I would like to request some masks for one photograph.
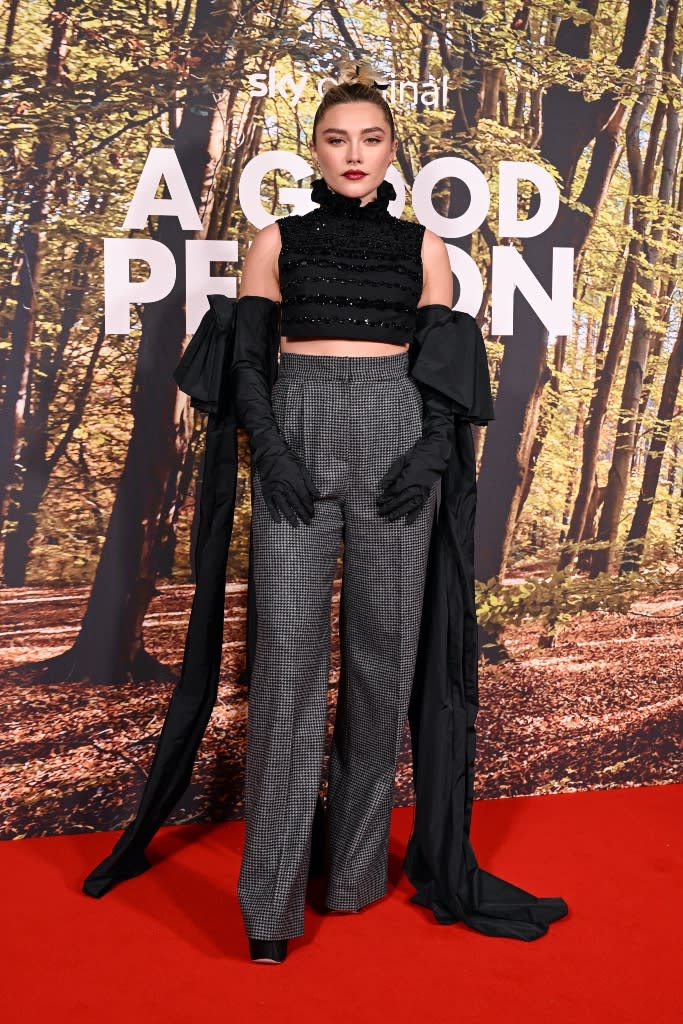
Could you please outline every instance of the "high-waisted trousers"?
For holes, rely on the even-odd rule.
[[[408,370],[407,351],[385,356],[337,356],[282,353],[271,400],[278,428],[289,446],[302,459],[320,493],[311,523],[274,522],[265,506],[257,469],[252,477],[252,552],[257,631],[248,703],[245,797],[246,834],[237,893],[248,937],[278,940],[302,935],[314,812],[321,783],[327,723],[331,599],[340,547],[343,543],[342,581],[339,618],[340,676],[328,773],[325,904],[330,909],[357,910],[387,893],[388,847],[395,774],[415,668],[429,541],[436,500],[436,483],[413,524],[378,516],[375,502],[380,492],[379,481],[393,460],[412,446],[422,432],[422,397]]]

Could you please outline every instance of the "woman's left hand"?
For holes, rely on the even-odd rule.
[[[435,481],[441,477],[449,461],[452,447],[454,425],[452,403],[446,396],[426,385],[419,385],[423,400],[424,417],[422,435],[408,451],[395,459],[380,481],[382,492],[377,501],[379,515],[395,520],[405,515],[407,524],[414,522],[428,496]]]
[[[382,492],[377,500],[378,514],[394,521],[405,515],[407,525],[412,524],[417,518],[424,503],[428,497],[433,483],[439,478],[445,467],[445,462],[441,469],[435,468],[433,460],[428,460],[425,464],[424,451],[420,452],[419,447],[422,437],[408,452],[401,455],[394,461],[380,481]]]

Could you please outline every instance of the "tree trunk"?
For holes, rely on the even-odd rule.
[[[541,412],[531,447],[520,496],[517,512],[517,521],[519,520],[530,492],[535,477],[537,465],[546,439],[550,430],[557,407],[559,396],[559,382],[556,374],[551,373],[548,368],[542,385],[549,384],[551,397]]]
[[[592,554],[591,543],[595,541],[597,530],[596,518],[604,500],[606,488],[598,485],[597,475],[593,482],[593,486],[589,497],[584,525],[580,539],[583,548],[577,560],[577,567],[580,572],[587,572],[590,568],[590,562]]]
[[[153,561],[158,576],[167,579],[172,577],[175,560],[178,521],[187,499],[192,481],[195,458],[203,433],[199,415],[195,414],[187,402],[177,436],[181,442],[178,446],[177,468],[169,476],[160,516]]]
[[[17,525],[6,535],[4,551],[3,578],[7,586],[17,587],[25,585],[27,568],[36,527],[36,516],[53,471],[65,451],[82,419],[94,373],[95,365],[104,340],[103,324],[94,343],[85,377],[61,438],[55,445],[52,453],[48,457],[50,410],[55,399],[59,374],[63,366],[65,351],[74,325],[80,317],[89,277],[83,268],[90,268],[95,255],[95,247],[82,241],[77,244],[71,280],[65,294],[59,333],[53,350],[46,344],[38,358],[38,375],[32,389],[34,396],[33,407],[25,422],[25,439],[19,458],[24,470],[20,489],[13,495],[8,518]]]
[[[681,322],[676,340],[668,363],[656,422],[645,466],[642,484],[620,567],[620,574],[638,570],[641,565],[645,541],[659,481],[663,457],[669,435],[678,395],[683,367],[683,322]]]
[[[644,378],[639,401],[634,432],[634,449],[632,455],[630,471],[632,475],[637,469],[639,450],[639,441],[642,434],[644,418],[650,401],[652,390],[656,381],[656,366],[662,353],[665,334],[664,327],[666,320],[666,315],[660,315],[668,306],[673,290],[667,295],[667,289],[672,283],[670,278],[668,283],[650,281],[652,288],[657,290],[656,305],[660,325],[654,331],[650,330],[649,346],[646,361],[647,371]]]
[[[506,343],[496,404],[496,421],[488,428],[479,480],[479,499],[476,525],[477,579],[500,577],[505,570],[537,423],[546,367],[547,331],[523,299],[516,302],[514,339]],[[589,206],[592,214],[582,214],[562,204],[554,225],[540,237],[528,239],[523,252],[528,265],[545,289],[549,291],[553,246],[572,246],[578,254],[585,242],[604,194],[605,182],[612,172],[616,143],[611,121],[622,116],[618,94],[609,91],[590,103],[580,93],[560,84],[551,86],[543,101],[543,122],[551,128],[541,136],[541,155],[558,170],[566,196],[570,191],[578,161],[587,146],[603,133],[609,133],[602,147],[593,146],[592,167],[579,200]],[[629,4],[623,43],[617,66],[624,69],[636,67],[651,23],[654,0]],[[578,25],[570,19],[563,20],[557,35],[557,48],[569,56],[589,58],[591,22]],[[597,0],[585,0],[577,6],[591,14],[597,10]]]
[[[597,539],[600,545],[594,552],[591,568],[591,577],[611,571],[615,564],[617,535],[627,488],[634,447],[637,417],[650,342],[650,335],[643,313],[639,310],[635,322],[627,370],[622,395],[612,462],[608,474],[607,489],[599,525]],[[640,196],[651,195],[661,124],[666,113],[667,123],[663,147],[662,166],[658,196],[661,206],[670,204],[673,194],[673,170],[680,132],[676,105],[678,99],[669,94],[668,100],[658,102],[653,119],[640,192]],[[673,49],[678,17],[678,0],[670,0],[662,65],[663,76],[671,75],[673,66]],[[661,240],[662,230],[652,232],[650,244],[645,247],[646,258],[651,267],[656,266],[658,257],[657,243]],[[639,284],[644,293],[651,287],[650,283],[639,275]],[[647,228],[639,215],[637,229],[642,236]]]
[[[615,321],[610,342],[603,366],[598,372],[597,385],[592,396],[584,427],[581,471],[578,489],[567,537],[567,544],[560,558],[558,568],[562,569],[574,561],[578,553],[578,545],[583,537],[591,497],[595,485],[600,439],[612,388],[618,369],[628,329],[631,311],[631,299],[636,270],[636,259],[639,248],[638,240],[632,239],[629,245],[629,253],[622,278]]]
[[[567,542],[560,556],[558,568],[562,569],[574,562],[577,557],[580,543],[584,536],[589,504],[595,485],[600,439],[614,382],[620,363],[631,317],[632,296],[642,244],[636,233],[630,240],[620,288],[614,325],[606,357],[597,375],[596,387],[592,396],[584,429],[582,461],[579,485],[567,537]],[[649,172],[645,183],[640,148],[641,123],[653,95],[656,74],[651,70],[647,77],[645,86],[632,110],[627,129],[628,159],[632,183],[632,194],[639,195],[652,181],[652,163],[648,168]],[[598,349],[603,350],[609,314],[606,306]],[[662,0],[659,0],[658,15],[661,11]],[[651,146],[650,154],[656,152]]]
[[[160,512],[176,453],[175,411],[177,390],[171,373],[180,358],[184,336],[185,234],[175,218],[160,218],[156,239],[171,249],[177,268],[176,284],[168,297],[145,307],[142,314],[142,334],[132,393],[133,428],[98,567],[80,631],[72,648],[44,664],[39,680],[76,680],[115,683],[154,678],[172,678],[169,671],[144,650],[143,620],[156,588],[154,553]],[[192,33],[197,62],[193,77],[198,91],[189,93],[175,141],[176,154],[194,201],[208,223],[213,197],[212,183],[220,150],[212,151],[212,144],[222,143],[222,117],[212,94],[203,84],[213,66],[224,67],[234,25],[235,10],[215,15],[216,0],[199,0]]]
[[[14,34],[19,4],[19,0],[10,0],[8,9],[7,22],[5,34],[4,49],[3,59],[5,59],[10,51],[14,41]]]
[[[527,470],[523,483],[517,513],[517,521],[519,521],[531,489],[536,473],[537,465],[557,411],[560,393],[559,376],[563,368],[566,355],[567,335],[556,338],[554,357],[554,373],[547,369],[546,380],[550,390],[550,396],[546,406],[543,410],[539,419],[539,424],[531,448]]]
[[[579,542],[583,539],[592,492],[597,484],[595,470],[597,463],[597,448],[599,440],[599,429],[594,431],[593,426],[600,419],[599,412],[593,409],[593,398],[589,406],[589,412],[582,426],[584,402],[580,403],[575,430],[575,436],[582,436],[582,465],[578,491],[568,518],[568,530],[561,540],[564,546],[558,562],[558,572],[565,568],[575,560]],[[613,293],[605,299],[599,332],[595,348],[596,366],[596,377],[599,384],[604,367],[600,358],[604,351],[611,318],[614,312],[615,297]],[[593,479],[588,478],[585,470],[592,465],[593,469]],[[570,483],[568,495],[572,488]],[[598,393],[594,391],[593,397]],[[590,428],[590,436],[587,435]]]
[[[661,284],[658,302],[658,321],[663,325],[668,322],[672,300],[678,285],[678,263],[679,253],[675,252],[670,256],[668,277]],[[650,400],[651,392],[655,382],[655,368],[648,369],[644,384],[639,406],[636,429],[636,444],[641,431],[643,418]],[[652,357],[657,360],[661,357],[666,332],[663,328],[658,330],[652,342],[649,359]],[[678,174],[676,163],[680,160],[680,149],[674,164],[674,176],[679,178],[679,186],[677,208],[680,224],[680,216],[683,212],[683,183]],[[680,52],[676,57],[677,65],[677,73],[680,77],[683,56]],[[680,230],[677,237],[680,239]]]
[[[37,298],[41,275],[42,251],[45,224],[48,218],[48,205],[51,183],[53,145],[51,137],[47,135],[37,142],[33,153],[34,183],[27,221],[21,237],[21,258],[16,306],[11,331],[11,348],[6,367],[4,400],[0,409],[0,529],[4,526],[9,509],[10,497],[20,444],[26,406],[31,346],[34,332]],[[47,56],[45,83],[47,88],[54,86],[62,76],[66,52],[66,36],[70,0],[55,0],[50,20],[52,27],[51,41]]]

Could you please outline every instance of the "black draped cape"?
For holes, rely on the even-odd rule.
[[[545,934],[550,923],[568,913],[565,901],[558,897],[538,897],[480,868],[469,839],[473,799],[476,718],[478,710],[477,651],[473,538],[476,501],[475,463],[471,423],[484,424],[493,418],[487,359],[481,332],[472,316],[437,304],[419,308],[416,333],[409,351],[410,371],[415,380],[436,388],[453,399],[455,433],[451,458],[443,477],[430,543],[419,645],[409,713],[415,792],[415,817],[403,867],[415,890],[411,901],[431,909],[438,923],[461,922],[487,935],[533,940]],[[193,406],[207,414],[198,533],[195,548],[195,588],[180,679],[174,688],[137,813],[109,854],[84,880],[83,892],[100,898],[115,885],[150,868],[144,849],[186,791],[199,747],[216,699],[222,651],[226,569],[234,517],[238,462],[237,431],[230,372],[237,301],[212,294],[210,306],[174,374],[180,389],[191,396]],[[272,302],[263,327],[270,338],[265,369],[271,388],[277,375],[279,339],[278,304]],[[257,626],[251,567],[248,582],[245,681],[250,677]],[[314,824],[311,864],[320,863],[324,830],[322,805],[319,799]]]

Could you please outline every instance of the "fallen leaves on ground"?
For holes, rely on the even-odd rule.
[[[683,594],[672,593],[634,605],[627,615],[595,613],[576,618],[551,649],[540,649],[533,623],[506,633],[504,641],[514,660],[481,667],[475,795],[479,798],[682,781],[683,768],[680,744],[683,692],[680,652],[683,648]],[[22,664],[59,653],[75,639],[87,599],[87,588],[4,590],[1,663],[4,730],[0,766],[1,838],[107,830],[123,827],[135,812],[174,684],[87,685],[76,683],[24,686],[20,681]],[[217,702],[200,749],[190,787],[168,822],[229,820],[243,815],[243,765],[246,737],[246,692],[235,683],[243,666],[246,585],[231,582],[227,593],[223,667]],[[179,672],[193,589],[190,585],[163,586],[144,625],[147,650]],[[339,577],[335,583],[331,612],[332,637],[327,744],[323,766],[324,794],[339,672],[338,624]],[[413,801],[410,740],[406,726],[396,778],[395,803],[401,806]]]

